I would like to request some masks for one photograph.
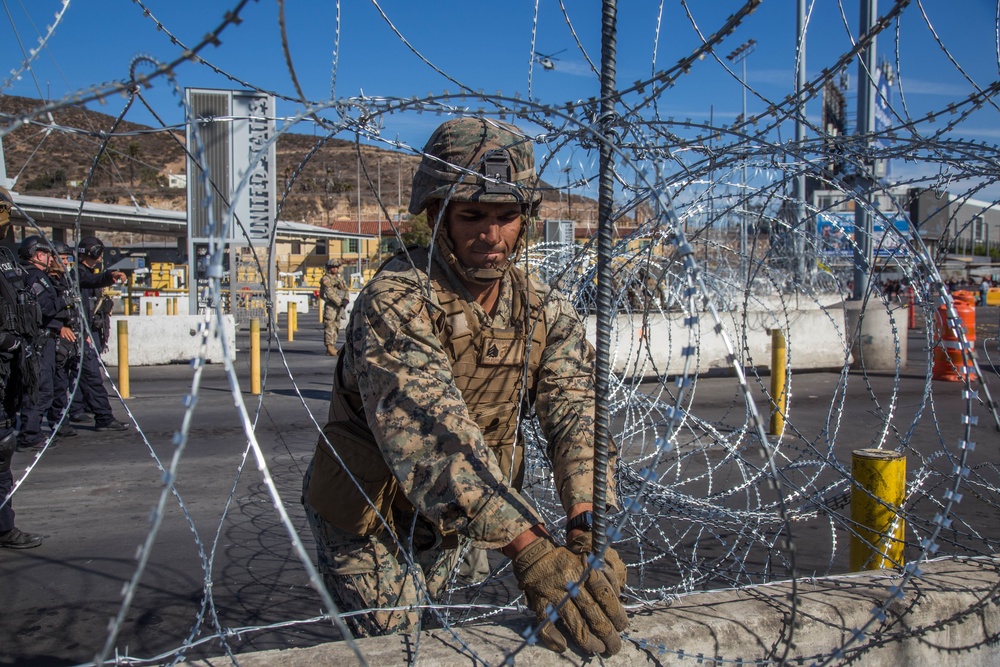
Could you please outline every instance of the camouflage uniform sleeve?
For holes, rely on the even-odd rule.
[[[540,366],[535,407],[542,430],[548,442],[548,456],[552,464],[556,487],[564,509],[568,511],[575,504],[592,502],[593,495],[595,408],[594,373],[595,351],[587,339],[584,323],[568,301],[560,292],[536,283],[536,287],[544,302],[548,327],[546,345]],[[613,444],[609,453],[607,499],[610,506],[618,508],[612,478],[616,462],[616,451]]]
[[[421,292],[421,285],[397,279],[378,279],[366,285],[352,315],[346,364],[354,373],[369,424],[382,453],[407,499],[443,532],[456,531],[469,537],[477,547],[500,549],[521,533],[541,521],[532,506],[515,490],[506,484],[494,456],[488,449],[455,384],[449,359],[437,336],[431,314],[439,311]]]

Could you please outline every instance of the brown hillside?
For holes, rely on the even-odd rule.
[[[52,113],[51,120],[34,112],[44,104],[42,100],[12,96],[0,96],[0,121],[5,127],[22,118],[34,119],[2,137],[8,177],[17,178],[17,192],[41,196],[78,199],[103,139],[102,133],[111,131],[115,117],[81,107],[66,107]],[[167,187],[169,174],[183,174],[186,168],[183,133],[121,121],[109,143],[108,156],[97,163],[87,196],[87,200],[179,210],[185,209],[186,189]],[[357,220],[358,150],[353,141],[332,139],[315,151],[317,137],[291,133],[280,136],[277,146],[279,196],[292,183],[281,212],[282,219],[306,222],[322,226],[334,220]],[[369,220],[380,218],[376,194],[381,191],[383,206],[390,216],[404,215],[410,193],[410,180],[420,160],[414,156],[363,145],[359,151],[372,185],[361,175],[362,218]],[[546,192],[542,217],[566,217],[557,191]],[[594,200],[573,196],[573,217],[593,217]]]

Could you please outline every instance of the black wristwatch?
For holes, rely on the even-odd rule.
[[[591,532],[593,528],[593,515],[592,511],[585,511],[577,515],[567,522],[566,527],[566,532],[568,533],[572,530],[583,530],[589,532]]]

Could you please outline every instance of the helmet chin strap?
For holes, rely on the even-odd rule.
[[[502,268],[473,268],[465,266],[454,253],[454,247],[446,229],[442,229],[436,236],[435,244],[444,261],[463,279],[472,282],[487,285],[501,279],[512,263],[509,257]]]

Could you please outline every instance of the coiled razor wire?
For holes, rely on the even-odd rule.
[[[418,156],[421,148],[382,135],[412,114],[469,115],[512,120],[535,142],[542,179],[555,184],[545,198],[573,197],[596,183],[615,192],[601,219],[623,231],[614,242],[532,243],[518,260],[531,275],[564,291],[583,317],[605,317],[596,336],[615,368],[599,398],[620,459],[614,472],[619,513],[600,518],[606,535],[630,568],[626,606],[634,610],[704,591],[792,582],[785,632],[768,654],[756,660],[714,655],[715,663],[772,664],[792,659],[797,605],[794,585],[798,580],[846,571],[846,544],[859,534],[846,509],[855,487],[844,453],[849,421],[865,415],[867,442],[847,444],[902,452],[909,459],[905,501],[899,516],[911,532],[901,576],[893,580],[887,599],[833,653],[793,656],[798,663],[835,664],[854,656],[875,637],[905,639],[905,632],[888,626],[889,607],[901,598],[929,558],[996,554],[1000,536],[978,530],[962,511],[973,499],[978,512],[998,515],[998,464],[975,445],[1000,423],[992,396],[1000,355],[1000,333],[973,345],[934,258],[918,236],[897,230],[890,221],[906,214],[877,205],[884,192],[856,190],[849,178],[818,167],[834,161],[859,174],[876,159],[905,160],[936,168],[937,174],[897,180],[896,185],[945,190],[969,200],[1000,180],[999,147],[954,137],[965,121],[984,108],[995,108],[1000,81],[975,83],[938,35],[922,3],[892,2],[870,33],[859,35],[796,94],[776,101],[749,87],[766,109],[729,126],[661,116],[662,97],[687,73],[697,76],[704,60],[732,41],[760,1],[749,0],[718,25],[699,26],[686,2],[680,3],[701,44],[666,70],[653,65],[650,77],[574,104],[479,92],[418,52],[381,4],[371,2],[398,41],[462,92],[407,96],[333,97],[340,68],[350,67],[340,48],[340,2],[329,101],[307,100],[296,75],[282,3],[278,2],[283,52],[295,95],[263,89],[207,61],[203,53],[241,23],[247,2],[237,2],[199,44],[188,47],[141,2],[134,2],[179,51],[168,63],[141,55],[130,63],[128,80],[96,84],[5,122],[0,137],[32,125],[99,138],[90,174],[113,133],[57,125],[50,114],[70,105],[127,95],[119,122],[137,99],[160,118],[141,90],[154,81],[166,81],[183,108],[179,65],[190,60],[244,87],[274,95],[297,108],[271,142],[296,129],[319,133],[313,150],[302,156],[281,198],[327,142],[341,137]],[[311,535],[301,535],[287,509],[298,499],[282,497],[256,433],[267,407],[265,391],[252,411],[245,404],[229,349],[225,366],[247,447],[233,465],[233,484],[212,540],[203,537],[175,484],[198,403],[208,341],[222,329],[223,239],[247,233],[234,211],[238,193],[219,192],[210,172],[202,170],[206,191],[230,201],[223,220],[214,220],[209,272],[212,307],[203,313],[200,354],[192,363],[191,389],[179,406],[173,458],[161,463],[138,421],[136,427],[162,475],[162,490],[120,607],[90,664],[177,664],[193,654],[223,654],[238,665],[239,639],[283,627],[331,625],[350,643],[346,620],[369,610],[337,609],[312,563]],[[901,93],[907,91],[898,56],[907,36],[900,17],[918,15],[973,92],[914,118],[904,103],[892,108],[894,123],[880,132],[878,145],[850,136],[829,136],[800,110],[879,36],[894,36]],[[251,456],[260,470],[261,492],[268,497],[324,613],[263,626],[228,626],[221,618],[212,578],[223,528]],[[904,304],[873,280],[860,305],[869,316],[885,316],[897,354],[894,368],[876,373],[855,357],[859,334],[842,325],[854,266],[826,253],[815,223],[833,208],[863,208],[885,225],[879,257],[913,291],[908,304],[924,322],[923,358],[909,358],[904,373],[922,378],[920,395],[903,401],[901,351],[908,346]],[[190,630],[169,651],[147,656],[131,655],[121,628],[154,552],[155,538],[171,497],[188,520],[203,571],[204,591]],[[461,636],[465,624],[526,612],[505,558],[490,554],[488,575],[472,582],[456,569],[436,600],[423,593],[428,622],[446,630],[469,659],[487,663]],[[764,418],[778,408],[767,381],[771,364],[750,341],[763,330],[780,329],[789,335],[788,369],[815,353],[792,325],[806,311],[838,336],[826,396],[800,396],[808,380],[788,370],[783,432],[768,434]],[[557,536],[564,522],[541,432],[531,415],[525,415],[526,492]],[[962,414],[940,414],[931,372],[940,343],[934,321],[946,320],[969,367],[960,386]],[[264,385],[276,374],[289,377],[318,438],[325,418],[311,413],[277,337],[268,335]],[[557,155],[601,153],[610,181],[581,167],[571,184]],[[834,200],[818,206],[792,198],[791,182],[802,173],[825,185]],[[55,22],[4,83],[7,88],[59,34],[60,23],[74,2],[63,0]],[[825,421],[796,419],[796,405],[803,399],[827,403]],[[630,633],[635,645],[681,658],[697,659],[681,646],[656,645]],[[751,234],[743,247],[732,232],[749,220],[767,222],[768,235]],[[812,137],[796,143],[782,138],[782,128],[795,120],[805,122]],[[44,448],[16,481],[15,495],[47,454]],[[571,9],[560,3],[562,15],[583,53]],[[527,621],[521,648],[537,642],[537,625]],[[795,542],[801,534],[829,536],[824,545],[811,538],[808,551]],[[541,28],[537,3],[531,23],[532,51]],[[204,164],[197,131],[190,157]],[[804,248],[811,261],[804,276],[799,255]],[[276,313],[268,303],[269,332],[275,331]],[[359,664],[366,663],[361,646],[351,642]],[[400,553],[414,566],[409,548],[399,542]],[[410,659],[420,658],[419,636]],[[721,364],[710,350],[722,346]],[[504,658],[512,665],[520,648]]]

